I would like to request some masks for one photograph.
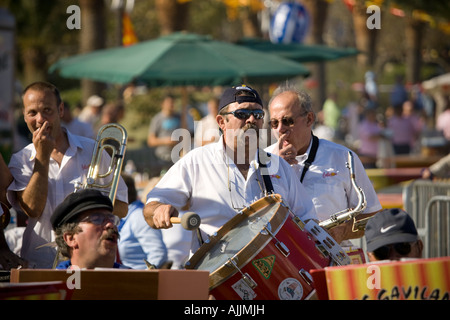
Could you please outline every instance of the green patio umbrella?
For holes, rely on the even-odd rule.
[[[336,48],[323,45],[309,45],[296,43],[286,44],[275,44],[269,41],[252,38],[245,38],[236,43],[242,46],[248,48],[258,51],[275,54],[281,57],[303,63],[310,62],[318,62],[335,60],[356,55],[362,53],[355,48]]]
[[[306,76],[310,73],[304,66],[299,63],[270,54],[257,51],[237,45],[225,42],[212,40],[210,37],[189,33],[180,32],[136,44],[132,46],[111,48],[61,59],[50,67],[49,72],[59,71],[60,76],[68,78],[87,79],[110,83],[126,84],[132,81],[138,81],[153,87],[160,86],[175,86],[196,85],[200,86],[233,85],[245,82],[254,84],[281,81],[298,76]]]

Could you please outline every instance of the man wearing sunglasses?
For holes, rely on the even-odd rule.
[[[357,191],[352,186],[349,171],[347,167],[349,149],[343,146],[324,139],[319,139],[313,135],[313,128],[316,118],[312,106],[311,98],[307,93],[286,85],[277,89],[274,93],[269,103],[270,118],[270,124],[273,132],[278,141],[264,150],[278,155],[287,161],[292,167],[313,200],[319,220],[329,219],[332,214],[351,208],[355,208],[358,202]],[[379,200],[359,158],[353,152],[356,184],[362,188],[367,200],[366,209],[357,218],[370,216],[382,209]],[[363,237],[363,231],[353,232],[352,227],[354,222],[350,221],[334,228],[329,231],[336,241],[345,247],[353,245],[345,240]]]
[[[271,182],[273,191],[281,195],[292,211],[304,221],[317,218],[313,204],[299,180],[295,178],[288,163],[274,155],[259,151],[259,131],[262,127],[264,118],[263,104],[257,91],[246,85],[226,88],[220,100],[219,110],[216,120],[221,131],[223,133],[218,142],[194,149],[174,164],[147,196],[147,203],[144,209],[144,215],[148,224],[155,228],[172,228],[170,218],[191,210],[201,217],[200,233],[194,233],[191,245],[192,253],[214,232],[237,214],[240,210],[266,195],[267,187],[266,182],[268,177]]]
[[[399,260],[405,258],[422,258],[423,242],[419,239],[417,230],[411,217],[404,211],[397,208],[381,211],[368,221],[365,232],[367,245],[367,253],[369,261],[394,260]]]
[[[128,268],[115,262],[119,237],[118,226],[120,222],[120,218],[113,214],[113,206],[110,199],[97,190],[91,189],[83,189],[67,196],[63,202],[56,208],[51,218],[51,223],[56,235],[56,243],[58,246],[60,254],[69,260],[64,261],[57,265],[55,269],[67,269],[76,266],[81,269],[108,268]]]

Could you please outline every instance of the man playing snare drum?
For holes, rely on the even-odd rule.
[[[277,156],[263,152],[258,147],[259,130],[262,128],[264,115],[263,104],[257,92],[248,86],[243,85],[226,89],[220,99],[219,110],[216,120],[223,134],[219,141],[191,151],[173,165],[156,186],[148,195],[144,213],[147,223],[154,228],[172,228],[171,218],[188,211],[196,212],[201,218],[200,233],[194,233],[190,252],[194,252],[205,239],[228,221],[242,209],[272,191],[281,195],[292,211],[304,221],[317,218],[312,201],[287,162]]]

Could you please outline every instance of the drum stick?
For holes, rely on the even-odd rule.
[[[181,218],[177,217],[171,217],[169,221],[173,224],[181,224],[184,229],[189,230],[193,230],[198,228],[201,222],[201,220],[197,213],[191,212],[186,212]]]

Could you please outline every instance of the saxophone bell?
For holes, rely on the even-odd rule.
[[[367,204],[365,195],[362,189],[356,183],[356,177],[354,167],[354,161],[353,154],[350,150],[348,153],[348,158],[347,167],[350,172],[350,176],[352,187],[356,190],[358,198],[358,202],[355,208],[349,208],[345,210],[332,214],[330,218],[326,220],[319,222],[319,226],[320,226],[328,230],[333,228],[343,223],[353,219],[353,224],[352,231],[355,232],[359,230],[364,230],[368,218],[363,219],[356,221],[356,216],[360,214],[365,209]]]

